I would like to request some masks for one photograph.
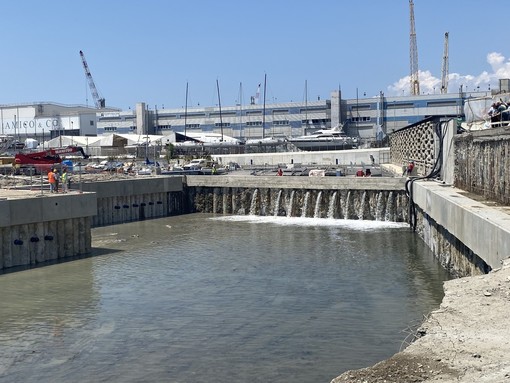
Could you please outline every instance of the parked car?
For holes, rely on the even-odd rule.
[[[184,171],[185,170],[199,170],[203,167],[208,167],[212,166],[212,161],[205,159],[193,159],[187,164],[183,166]]]

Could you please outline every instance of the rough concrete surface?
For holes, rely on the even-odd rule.
[[[445,296],[439,309],[433,312],[417,331],[419,338],[406,349],[389,359],[368,368],[345,372],[330,383],[348,382],[353,383],[404,383],[417,382],[436,383],[440,382],[481,383],[493,383],[510,382],[510,260],[506,259],[501,268],[484,275],[451,280],[445,283]]]

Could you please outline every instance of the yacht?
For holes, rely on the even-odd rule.
[[[307,151],[332,150],[336,150],[353,149],[358,147],[359,141],[357,137],[347,136],[343,130],[343,126],[337,126],[331,129],[324,129],[318,130],[309,135],[290,138],[287,140],[299,149]]]

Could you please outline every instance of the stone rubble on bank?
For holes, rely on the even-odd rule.
[[[510,259],[506,259],[501,268],[484,275],[457,279],[445,282],[445,295],[439,309],[431,313],[429,317],[422,325],[418,332],[423,335],[403,351],[386,360],[368,368],[345,372],[330,383],[409,383],[413,382],[436,383],[442,382],[471,383],[493,383],[510,382]]]

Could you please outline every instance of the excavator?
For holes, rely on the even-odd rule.
[[[60,166],[62,159],[61,155],[64,155],[74,153],[80,153],[84,159],[90,158],[89,157],[80,146],[66,146],[68,147],[56,148],[52,148],[44,151],[29,153],[16,153],[14,160],[14,165],[16,169],[16,173],[22,173],[33,172],[34,168],[36,173],[45,172],[49,171],[51,168]]]

